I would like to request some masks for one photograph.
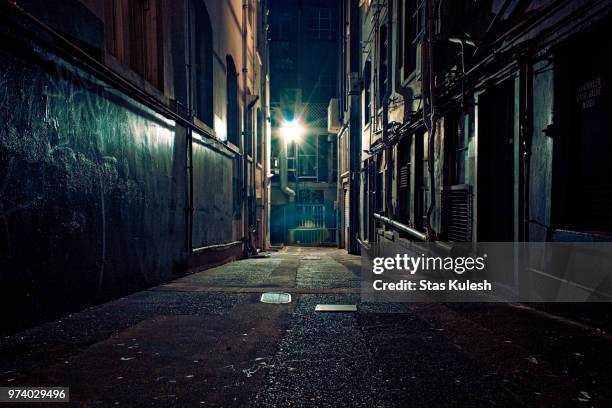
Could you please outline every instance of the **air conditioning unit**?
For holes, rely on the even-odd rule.
[[[341,129],[341,124],[339,116],[339,112],[338,99],[336,98],[332,98],[328,106],[328,132],[330,133],[337,134]]]

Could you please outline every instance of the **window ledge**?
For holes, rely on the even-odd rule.
[[[129,67],[122,63],[113,55],[106,51],[104,57],[104,64],[128,81],[137,86],[150,95],[169,108],[171,107],[170,98],[164,94],[161,90],[156,87],[150,82],[143,78]]]

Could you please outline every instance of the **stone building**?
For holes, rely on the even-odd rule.
[[[254,254],[268,246],[269,154],[270,145],[267,28],[267,2],[263,0],[81,0],[23,0],[1,2],[0,102],[0,218],[2,225],[0,236],[0,297],[19,312],[10,316],[11,324],[27,324],[32,316],[41,319],[162,282],[187,271]]]
[[[612,230],[612,204],[610,116],[610,62],[601,56],[609,54],[611,1],[490,0],[486,1],[394,0],[344,0],[341,7],[346,63],[340,66],[340,77],[347,79],[338,100],[339,146],[339,201],[345,214],[340,227],[345,233],[346,246],[352,253],[397,250],[413,242],[436,241],[451,249],[460,243],[507,242],[609,241]],[[521,266],[533,278],[563,282],[541,257]],[[572,277],[569,284],[574,289],[593,287],[588,277]]]

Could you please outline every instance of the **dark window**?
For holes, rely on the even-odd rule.
[[[317,136],[308,135],[303,138],[298,147],[298,155],[299,177],[304,178],[317,178],[317,152],[318,154]]]
[[[238,81],[236,68],[232,57],[228,55],[226,58],[227,85],[226,83],[227,101],[227,140],[237,146],[240,146],[239,105],[238,107]]]
[[[424,133],[417,133],[415,136],[415,190],[414,227],[424,232],[427,224],[428,193],[428,136]]]
[[[371,100],[371,84],[372,80],[371,75],[371,60],[366,60],[363,73],[364,100],[364,123],[366,124],[370,123],[372,111]]]
[[[403,223],[408,224],[410,219],[411,185],[411,164],[412,152],[411,145],[412,137],[405,137],[398,143],[398,178],[397,185],[398,207],[398,219]]]
[[[384,171],[382,165],[382,154],[378,154],[376,157],[375,167],[374,182],[374,212],[379,213],[383,213],[383,189]]]
[[[295,70],[295,63],[293,55],[294,55],[295,51],[292,46],[292,42],[288,41],[274,41],[270,46],[270,62],[272,70],[285,71],[291,71]]]
[[[338,174],[338,144],[337,139],[338,138],[334,137],[332,143],[332,178],[331,182],[336,182]]]
[[[379,107],[382,106],[385,94],[388,81],[387,75],[388,59],[388,42],[387,27],[384,25],[380,27],[379,38],[379,59],[378,86],[378,97]]]
[[[213,51],[212,43],[213,39],[210,19],[204,4],[201,0],[192,1],[193,9],[192,17],[193,21],[192,25],[194,29],[194,55],[193,59],[194,65],[194,112],[198,118],[211,127],[213,127]]]
[[[419,42],[421,41],[425,30],[426,6],[425,0],[406,0],[403,5],[403,11],[404,15],[403,22],[403,67],[404,79],[408,79],[417,68],[417,55]]]
[[[115,29],[117,35],[107,35],[111,53],[115,54],[119,59],[142,77],[157,87],[161,89],[163,82],[162,70],[161,35],[159,9],[159,2],[155,0],[127,0],[127,16],[122,15],[123,8],[117,4],[108,8],[112,22],[109,26]],[[128,21],[127,28],[127,36],[120,32],[125,17]],[[119,44],[121,38],[126,39],[126,44]]]
[[[334,95],[334,79],[332,75],[326,74],[321,74],[318,76],[316,88],[318,93],[323,96]]]
[[[328,182],[329,175],[328,174],[329,166],[328,162],[329,158],[328,150],[329,146],[326,135],[319,135],[318,138],[317,173],[319,182]]]
[[[451,156],[449,161],[451,165],[450,174],[450,184],[452,185],[465,184],[466,181],[465,174],[467,162],[468,150],[468,138],[466,130],[468,130],[465,123],[467,118],[465,114],[462,113],[449,118],[449,125],[450,129],[446,129],[451,137]]]
[[[321,7],[323,8],[313,8],[308,11],[308,27],[310,39],[317,40],[328,40],[332,39],[332,12],[331,8]]]
[[[248,157],[253,157],[253,109],[247,111],[247,121],[245,125],[246,126],[244,134],[244,143],[245,145],[243,149]]]
[[[293,14],[289,7],[283,7],[279,9],[278,13],[272,13],[270,17],[272,29],[271,32],[273,41],[284,40],[289,40],[289,41],[293,39],[293,31],[294,23]]]

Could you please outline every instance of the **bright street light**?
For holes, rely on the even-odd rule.
[[[301,138],[305,131],[304,126],[295,119],[290,121],[286,121],[281,127],[281,133],[286,143],[287,142],[299,142],[300,138]]]

